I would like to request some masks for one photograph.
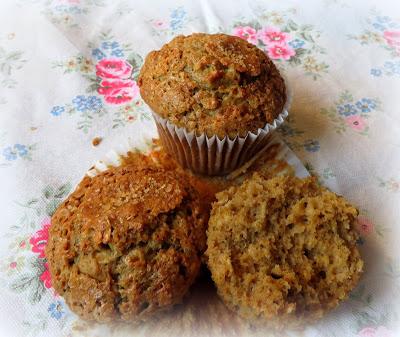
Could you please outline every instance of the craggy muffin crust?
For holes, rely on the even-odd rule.
[[[209,136],[217,135],[220,139],[227,135],[232,138],[238,135],[244,136],[249,131],[255,131],[259,128],[263,128],[267,122],[271,123],[281,112],[286,101],[285,84],[274,64],[262,50],[240,38],[223,34],[208,34],[199,33],[186,36],[178,36],[159,50],[150,52],[147,56],[141,70],[138,82],[140,88],[141,96],[154,112],[178,126],[200,134],[205,133]]]
[[[205,248],[205,228],[206,224],[197,192],[193,189],[184,177],[177,178],[173,171],[166,171],[159,167],[144,169],[136,166],[126,166],[110,169],[92,178],[86,176],[75,190],[53,215],[46,252],[53,284],[56,291],[64,297],[70,308],[84,319],[106,322],[115,319],[138,321],[144,319],[154,312],[180,302],[199,272],[201,255]]]
[[[227,305],[244,317],[259,321],[269,321],[271,325],[288,324],[293,321],[288,318],[296,318],[293,322],[303,319],[317,318],[346,298],[359,279],[363,265],[356,243],[357,237],[354,226],[358,211],[343,198],[319,186],[313,178],[300,179],[295,177],[281,176],[267,180],[256,174],[252,178],[246,181],[239,187],[233,187],[217,194],[217,200],[213,205],[209,223],[207,245],[208,264],[219,294]]]

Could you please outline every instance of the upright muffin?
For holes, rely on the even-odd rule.
[[[219,294],[227,305],[242,316],[257,321],[269,322],[272,326],[279,326],[297,322],[303,319],[314,319],[320,317],[327,311],[335,307],[346,298],[358,281],[362,271],[363,263],[356,245],[357,235],[354,227],[358,211],[343,198],[317,185],[313,178],[300,179],[295,177],[282,176],[267,180],[256,174],[252,178],[246,181],[239,187],[233,187],[217,195],[217,201],[213,206],[208,229],[207,249],[208,263]]]
[[[222,174],[229,172],[240,166],[265,146],[271,129],[282,123],[287,114],[284,108],[287,99],[285,83],[274,64],[262,50],[242,39],[224,34],[193,34],[189,36],[178,36],[158,50],[149,53],[141,70],[138,83],[140,87],[141,96],[153,111],[161,139],[168,150],[184,165],[199,173]]]
[[[200,259],[205,247],[205,221],[198,195],[184,177],[176,177],[174,171],[166,171],[159,167],[145,169],[131,166],[110,169],[92,178],[86,176],[75,190],[53,215],[46,252],[53,284],[56,291],[64,297],[71,310],[85,319],[105,322],[116,319],[139,321],[158,311],[163,310],[181,301],[198,274],[201,263]]]

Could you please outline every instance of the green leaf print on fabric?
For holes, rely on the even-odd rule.
[[[30,264],[30,273],[26,273],[14,280],[11,284],[11,290],[20,293],[24,292],[28,292],[28,297],[31,304],[36,304],[40,301],[46,289],[42,280],[41,281],[41,277],[46,270],[44,262],[38,259],[36,257],[31,259]]]
[[[71,191],[72,185],[69,182],[57,185],[48,185],[43,188],[38,196],[31,197],[23,201],[16,202],[16,204],[22,208],[23,212],[18,222],[11,226],[6,236],[11,243],[8,247],[8,254],[0,263],[0,272],[5,278],[1,280],[7,284],[10,291],[18,296],[23,296],[27,299],[27,303],[33,306],[39,305],[43,307],[43,302],[53,301],[55,295],[52,287],[50,274],[44,251],[48,238],[48,232],[50,225],[50,218],[58,206]],[[58,300],[57,304],[50,304],[48,312],[42,313],[37,313],[41,318],[37,320],[32,317],[26,320],[24,324],[27,328],[27,335],[31,334],[36,335],[31,331],[36,331],[40,327],[47,326],[50,318],[59,320],[61,326],[65,325],[70,316],[63,308],[60,312],[57,308],[64,305]]]

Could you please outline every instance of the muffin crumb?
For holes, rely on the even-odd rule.
[[[267,180],[256,174],[238,187],[232,187],[217,194],[217,200],[213,205],[208,227],[207,250],[208,264],[219,294],[227,305],[242,316],[257,322],[268,322],[271,326],[280,327],[284,325],[318,318],[344,300],[357,283],[362,271],[363,263],[356,245],[358,237],[355,227],[358,211],[343,198],[317,184],[314,178],[301,179],[296,177],[280,176]]]
[[[92,145],[96,147],[97,146],[101,143],[103,139],[100,137],[95,137],[94,139],[93,137],[92,144]]]

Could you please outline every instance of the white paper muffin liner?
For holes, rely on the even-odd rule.
[[[189,131],[185,128],[176,126],[166,119],[153,112],[153,116],[155,120],[161,141],[166,149],[179,163],[182,167],[191,169],[194,173],[209,175],[224,175],[230,173],[244,164],[258,153],[264,150],[270,141],[272,133],[282,124],[289,114],[288,110],[291,104],[292,94],[285,79],[287,100],[282,111],[272,123],[267,123],[264,128],[260,128],[255,132],[248,132],[245,137],[236,136],[233,140],[227,136],[220,140],[216,135],[209,137],[205,134],[197,136],[194,131]]]
[[[132,138],[128,138],[121,142],[118,147],[108,151],[103,155],[101,159],[96,161],[90,169],[86,173],[89,177],[93,177],[100,173],[105,171],[111,167],[117,167],[122,165],[129,152],[138,152],[146,155],[155,150],[160,150],[159,146],[154,147],[153,142],[156,136],[155,131],[142,132],[139,137]],[[275,160],[283,161],[293,168],[296,176],[302,178],[309,176],[309,173],[296,155],[289,148],[276,133],[271,135],[271,139],[266,148],[266,152],[271,147],[278,145],[279,151],[274,157]],[[247,162],[245,166],[238,168],[238,171],[231,172],[231,175],[227,175],[227,179],[234,179],[234,177],[241,174],[242,170],[246,171],[246,166],[250,165],[260,157],[260,155],[256,155],[251,161]]]

